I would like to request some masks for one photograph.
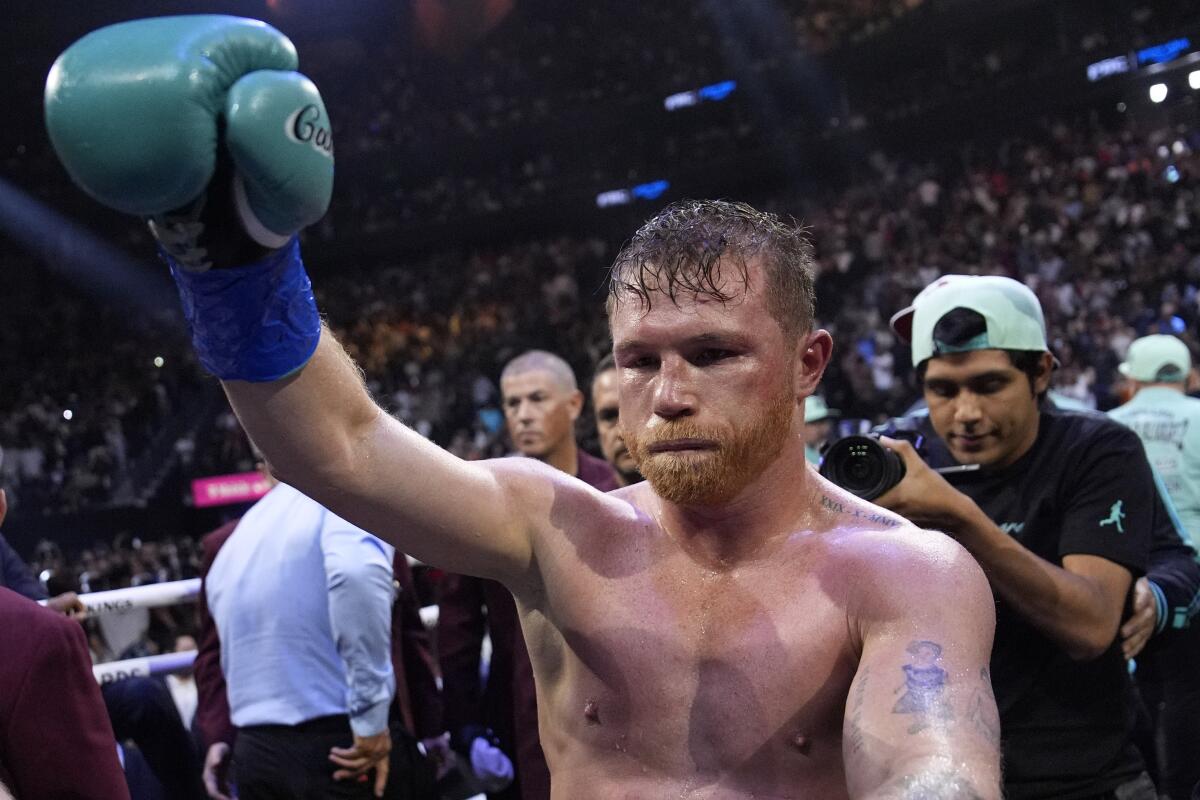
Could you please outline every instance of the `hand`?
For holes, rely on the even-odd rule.
[[[1122,650],[1125,659],[1132,659],[1142,651],[1158,624],[1157,604],[1146,577],[1137,579],[1134,588],[1133,611],[1120,630],[1122,641]]]
[[[210,746],[206,755],[202,775],[203,781],[208,797],[212,800],[232,800],[228,780],[228,772],[231,753],[229,745],[223,742],[217,742]]]
[[[372,768],[376,770],[374,789],[376,797],[382,797],[387,784],[389,764],[388,757],[391,747],[390,731],[385,730],[373,736],[362,737],[355,735],[353,746],[349,748],[332,748],[328,759],[343,769],[336,770],[333,776],[336,781],[350,778],[362,780]]]
[[[895,512],[921,526],[937,529],[952,535],[959,516],[957,509],[964,496],[923,461],[909,441],[880,437],[880,443],[901,457],[906,468],[905,476],[899,484],[875,500],[876,504]]]
[[[75,592],[67,592],[51,598],[45,602],[47,607],[64,615],[81,619],[85,617],[87,612],[86,606],[81,602],[78,596]]]
[[[456,760],[456,755],[450,744],[450,734],[446,732],[439,736],[421,740],[426,756],[436,766],[436,777],[438,781],[454,767]]]

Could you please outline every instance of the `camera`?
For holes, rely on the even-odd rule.
[[[819,472],[824,477],[862,499],[871,501],[882,495],[901,482],[907,472],[902,458],[879,442],[879,432],[865,435],[850,435],[831,443],[824,452]],[[924,439],[914,431],[896,430],[888,432],[890,437],[909,440],[920,454]]]

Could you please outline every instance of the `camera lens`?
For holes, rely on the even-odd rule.
[[[903,462],[897,455],[880,444],[876,439],[865,436],[849,436],[835,442],[826,452],[819,471],[823,476],[861,498],[871,501],[883,494],[900,482],[905,473]]]

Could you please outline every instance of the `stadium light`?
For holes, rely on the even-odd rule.
[[[1191,89],[1196,90],[1200,90],[1200,70],[1194,70],[1188,74],[1188,82]]]
[[[1149,98],[1154,103],[1162,103],[1166,98],[1168,94],[1168,86],[1164,83],[1155,83],[1149,89]]]

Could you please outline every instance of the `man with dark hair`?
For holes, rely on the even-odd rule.
[[[491,729],[501,748],[516,763],[515,780],[505,791],[490,793],[490,797],[529,800],[546,800],[550,795],[550,774],[539,738],[538,709],[533,669],[512,595],[500,582],[451,573],[444,579],[439,600],[438,639],[447,727],[461,740],[463,730]],[[509,435],[518,452],[567,473],[604,492],[619,487],[612,467],[576,446],[575,424],[584,402],[573,371],[563,358],[543,350],[531,350],[512,359],[501,372],[500,386]],[[490,636],[492,647],[485,687],[480,687],[481,650],[485,634]]]
[[[1027,287],[1007,277],[946,276],[925,289],[909,307],[892,318],[895,331],[911,344],[913,362],[922,381],[929,415],[913,422],[926,434],[927,464],[907,441],[883,440],[905,460],[906,478],[877,502],[913,521],[946,531],[973,554],[991,582],[998,603],[996,638],[990,669],[1000,712],[1005,771],[1005,796],[1014,800],[1030,798],[1155,798],[1155,791],[1131,738],[1135,703],[1117,632],[1133,581],[1147,570],[1154,526],[1164,520],[1149,465],[1138,437],[1100,414],[1061,411],[1043,402],[1055,362],[1046,343],[1044,318],[1036,297]],[[964,467],[943,477],[933,467]]]
[[[322,324],[293,234],[323,214],[332,188],[332,150],[289,138],[288,117],[297,107],[324,121],[319,93],[295,70],[295,50],[279,32],[252,21],[208,16],[135,21],[94,32],[63,54],[50,73],[45,102],[51,138],[73,177],[108,205],[154,216],[152,229],[173,269],[201,363],[223,381],[237,414],[283,480],[430,565],[499,581],[513,593],[537,684],[540,730],[556,797],[1000,797],[995,708],[986,671],[994,620],[986,579],[964,549],[946,537],[918,530],[822,480],[806,467],[798,406],[816,388],[833,348],[828,332],[813,329],[812,248],[799,230],[745,205],[718,201],[675,203],[641,228],[613,264],[608,311],[620,381],[620,416],[627,446],[647,481],[606,494],[533,458],[461,461],[387,415],[372,400],[353,361]],[[186,112],[190,122],[166,137],[143,119],[108,126],[125,107]],[[146,172],[181,161],[194,167],[170,194],[150,192]],[[237,181],[219,175],[213,150],[227,140]],[[148,151],[176,150],[181,138],[191,145],[177,157],[150,161]],[[902,678],[912,695],[900,705],[894,691]]]
[[[597,363],[592,382],[592,399],[597,433],[603,455],[616,472],[618,485],[622,487],[631,485],[643,480],[627,448],[620,428],[619,411],[619,376],[612,354],[608,353]]]
[[[1135,583],[1133,617],[1123,628],[1127,656],[1138,655],[1136,678],[1153,723],[1155,751],[1146,753],[1147,758],[1157,755],[1160,787],[1171,798],[1189,798],[1200,785],[1200,760],[1195,757],[1200,735],[1200,627],[1192,623],[1200,604],[1194,585],[1181,593],[1171,575],[1158,574],[1153,568]],[[1186,383],[1193,365],[1188,345],[1175,336],[1159,334],[1134,340],[1119,370],[1131,384],[1133,397],[1109,415],[1129,427],[1141,438],[1160,479],[1182,532],[1194,546],[1200,543],[1200,401],[1185,394]]]

